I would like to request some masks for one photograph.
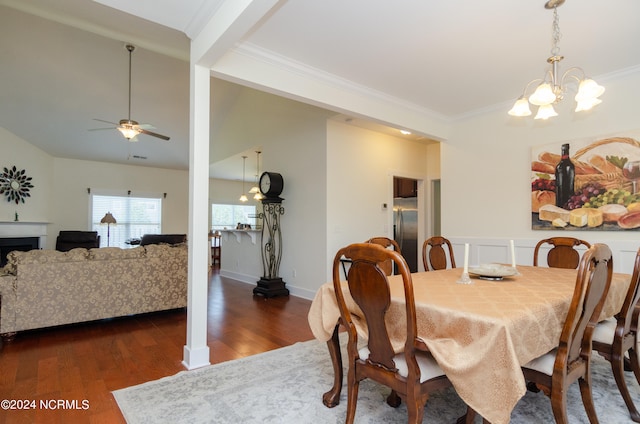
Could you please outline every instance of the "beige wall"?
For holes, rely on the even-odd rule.
[[[327,139],[327,169],[326,173],[327,185],[326,203],[327,215],[326,229],[327,241],[327,273],[324,278],[328,281],[331,277],[330,266],[336,251],[342,247],[351,243],[363,241],[375,236],[393,237],[392,228],[393,176],[402,176],[427,181],[436,175],[429,173],[428,165],[430,156],[437,156],[437,144],[430,146],[422,143],[409,141],[334,121],[329,121]],[[426,217],[422,216],[419,229],[419,241],[427,236]],[[422,184],[423,188],[419,195],[426,208],[428,196],[427,184]],[[381,206],[387,202],[387,210]],[[317,279],[317,283],[322,283],[321,279]]]

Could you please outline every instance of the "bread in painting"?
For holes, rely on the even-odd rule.
[[[545,190],[537,190],[532,192],[531,196],[532,204],[532,212],[538,213],[541,206],[548,205],[555,205],[555,193],[551,191]]]
[[[640,212],[631,212],[626,214],[619,218],[618,224],[621,228],[628,229],[640,228]]]
[[[621,169],[603,157],[598,155],[594,155],[589,159],[589,163],[592,165],[602,173],[604,174],[611,173],[621,173]]]
[[[552,174],[551,175],[555,174],[555,167],[552,165],[548,163],[537,161],[532,161],[532,171],[540,173]]]
[[[571,162],[574,163],[575,173],[581,175],[596,174],[600,174],[601,172],[593,166],[588,163],[578,160],[571,158]],[[538,159],[542,162],[552,165],[554,168],[561,159],[560,155],[549,152],[543,152],[538,155]]]

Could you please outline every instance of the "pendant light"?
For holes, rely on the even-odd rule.
[[[239,199],[242,202],[246,202],[249,200],[248,199],[245,193],[245,164],[247,156],[242,155],[243,161],[243,169],[242,188],[242,194]]]
[[[258,201],[262,200],[263,196],[258,186],[258,181],[260,173],[260,157],[261,151],[256,151],[257,161],[256,159],[256,164],[255,185],[250,189],[249,193],[250,193],[254,194],[253,198]]]
[[[259,193],[258,181],[259,173],[259,156],[261,152],[260,151],[256,151],[257,156],[256,167],[255,182],[254,184],[248,192],[252,194]]]

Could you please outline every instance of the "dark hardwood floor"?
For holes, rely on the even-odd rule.
[[[186,331],[186,310],[178,310],[19,333],[13,341],[5,342],[0,350],[0,400],[11,399],[20,410],[0,409],[0,423],[99,423],[112,424],[125,422],[113,397],[111,391],[172,375],[185,369],[181,364]],[[314,338],[306,322],[310,301],[292,296],[266,299],[252,294],[253,286],[220,277],[215,269],[210,276],[209,290],[208,339],[211,363],[217,363],[256,354]],[[66,408],[58,404],[58,400],[67,402]],[[50,409],[43,408],[41,401]]]

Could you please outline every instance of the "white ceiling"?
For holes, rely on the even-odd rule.
[[[226,0],[55,0],[0,0],[0,25],[1,84],[0,125],[55,156],[187,169],[188,164],[189,42]],[[234,50],[276,58],[304,72],[321,74],[355,90],[388,99],[390,103],[408,105],[428,117],[450,122],[489,109],[502,108],[506,111],[531,79],[542,77],[550,54],[552,11],[545,10],[543,0],[453,0],[443,1],[393,0],[280,0],[257,25],[234,44]],[[621,73],[640,72],[640,1],[622,0],[605,3],[594,0],[569,0],[557,10],[560,15],[562,70],[578,65],[601,84]],[[138,46],[133,56],[132,119],[155,126],[155,131],[172,137],[168,143],[142,135],[138,143],[121,142],[117,131],[86,131],[103,125],[91,119],[98,118],[116,122],[127,117],[127,52],[123,48],[125,40]],[[231,84],[223,84],[214,91],[213,101],[223,106],[236,91]],[[133,155],[146,156],[146,160],[133,159]]]

